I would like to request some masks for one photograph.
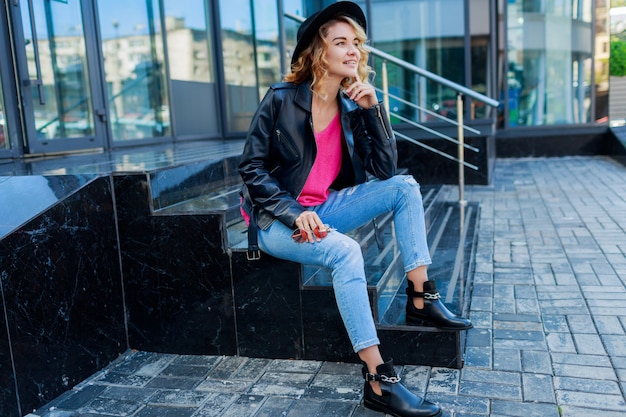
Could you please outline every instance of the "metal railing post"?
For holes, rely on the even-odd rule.
[[[388,78],[387,66],[386,61],[382,61],[382,78],[383,100],[383,104],[386,111],[389,116],[391,114],[389,104]]]
[[[458,134],[458,138],[459,182],[459,204],[464,207],[467,203],[464,197],[465,176],[464,175],[464,164],[465,154],[464,150],[463,107],[463,94],[459,92],[457,95],[456,105],[457,115],[457,121],[458,125],[457,130]]]

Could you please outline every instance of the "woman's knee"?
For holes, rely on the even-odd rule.
[[[332,251],[330,253],[329,261],[327,266],[333,270],[344,267],[355,268],[360,268],[363,264],[363,256],[359,243],[350,237],[343,235],[342,238],[337,240],[333,245]]]
[[[396,175],[390,179],[392,185],[398,189],[403,195],[411,196],[420,200],[421,200],[420,184],[418,183],[412,175]]]

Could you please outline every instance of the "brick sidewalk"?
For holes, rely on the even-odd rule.
[[[498,159],[492,186],[467,186],[466,199],[480,202],[481,211],[471,312],[475,328],[468,332],[465,367],[461,370],[415,366],[398,367],[406,386],[443,406],[446,416],[605,417],[626,416],[626,168],[604,157],[570,157],[543,159]],[[128,352],[116,362],[29,416],[55,417],[97,416],[170,417],[350,416],[357,417],[382,415],[363,408],[360,403],[362,384],[359,365],[324,362],[256,359],[237,357],[191,356]]]

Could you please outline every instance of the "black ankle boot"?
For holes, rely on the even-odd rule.
[[[376,411],[383,412],[396,417],[434,417],[441,416],[441,410],[439,406],[423,399],[407,390],[400,382],[400,379],[395,372],[393,365],[393,360],[377,366],[377,374],[370,374],[365,364],[362,371],[365,381],[363,402],[365,407]],[[378,381],[382,391],[382,395],[377,395],[371,388],[370,381]]]
[[[464,330],[472,328],[473,326],[470,320],[459,316],[449,311],[445,305],[441,302],[440,297],[435,285],[434,281],[426,281],[424,284],[424,292],[415,292],[412,281],[408,280],[408,285],[406,292],[408,297],[406,307],[406,323],[414,325],[432,325],[444,330]],[[424,298],[424,308],[419,309],[414,306],[413,301],[413,297],[420,297]]]

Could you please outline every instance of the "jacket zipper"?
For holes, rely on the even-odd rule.
[[[294,158],[298,158],[298,153],[287,139],[288,138],[282,139],[283,135],[279,129],[276,129],[276,133],[278,138],[278,141],[283,144],[283,145]]]
[[[389,133],[382,115],[381,108],[381,107],[379,104],[377,107],[377,114],[379,119],[381,123],[387,139],[391,138]]]

